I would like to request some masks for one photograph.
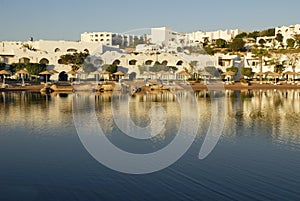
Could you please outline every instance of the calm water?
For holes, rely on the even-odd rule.
[[[202,200],[300,200],[300,90],[273,91],[275,90],[261,91],[226,91],[225,124],[221,138],[214,150],[205,160],[199,160],[198,155],[211,121],[211,100],[207,91],[201,91],[196,93],[200,114],[192,113],[200,117],[199,128],[196,139],[188,151],[175,163],[166,169],[149,174],[141,175],[131,175],[114,171],[99,163],[86,151],[79,138],[74,125],[72,107],[73,94],[59,94],[43,95],[39,93],[27,93],[21,92],[7,93],[1,92],[0,98],[0,200],[41,200],[45,201],[62,200]],[[151,140],[139,140],[123,135],[112,119],[111,93],[101,94],[79,94],[95,104],[98,121],[109,140],[122,149],[130,152],[141,153],[147,153],[161,149],[173,140],[181,120],[179,107],[174,95],[167,93],[158,93],[139,95],[131,98],[129,105],[131,118],[137,125],[146,126],[149,122],[148,110],[153,106],[162,106],[165,110],[167,119],[165,129]]]

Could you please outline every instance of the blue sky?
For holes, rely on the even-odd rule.
[[[40,39],[59,40],[80,40],[80,33],[87,31],[109,31],[121,33],[134,29],[167,26],[172,28],[176,31],[189,32],[195,31],[200,29],[204,31],[211,31],[221,29],[232,29],[237,28],[249,31],[266,29],[277,26],[296,24],[300,23],[300,1],[296,0],[274,1],[258,0],[244,1],[240,0],[214,1],[190,0],[164,0],[125,0],[121,1],[117,0],[0,0],[0,18],[1,22],[0,29],[0,40],[27,40],[31,35],[36,40]]]

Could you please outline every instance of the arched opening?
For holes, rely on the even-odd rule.
[[[59,48],[55,48],[54,52],[61,52],[61,49]]]
[[[169,61],[165,60],[164,61],[163,60],[161,64],[165,66],[169,65],[168,64],[168,62]]]
[[[27,63],[25,64],[30,63],[30,59],[25,57],[23,57],[19,59],[19,63]]]
[[[136,65],[137,60],[133,60],[135,59],[129,61],[129,65]]]
[[[120,65],[120,60],[116,59],[115,61],[114,59],[113,65]]]
[[[68,76],[65,71],[61,71],[63,72],[59,73],[59,81],[68,81]]]
[[[96,60],[95,58],[93,62],[95,66],[100,66],[104,63],[103,60],[102,60],[98,58],[96,58]]]
[[[39,63],[42,64],[48,65],[49,64],[49,60],[45,58],[41,59]]]
[[[84,49],[84,52],[89,54],[89,50],[88,49]]]
[[[182,60],[179,61],[175,64],[178,66],[182,66],[183,62]]]
[[[70,49],[67,49],[67,52],[73,53],[77,52],[77,49],[72,48],[68,48]]]
[[[151,60],[147,60],[145,63],[145,65],[150,65],[154,62]]]

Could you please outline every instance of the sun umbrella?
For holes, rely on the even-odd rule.
[[[50,73],[54,74],[59,73],[59,72],[53,69],[49,71]]]
[[[68,74],[75,75],[77,73],[75,71],[71,70],[65,73]]]
[[[99,81],[98,76],[100,76],[101,72],[96,70],[97,71],[94,71],[89,74],[94,75],[95,75],[95,79],[97,85],[98,83],[98,79]]]
[[[26,84],[24,82],[24,75],[28,75],[29,74],[28,71],[27,71],[23,69],[18,71],[17,70],[16,74],[20,74],[22,79],[22,85]]]
[[[5,85],[5,75],[11,75],[9,74],[11,73],[5,70],[1,70],[0,73],[2,75],[4,75],[3,78],[3,85]]]
[[[232,71],[228,71],[223,73],[220,75],[230,76],[234,76],[236,73]]]
[[[46,83],[47,83],[47,79],[48,75],[52,75],[52,73],[48,71],[44,71],[38,74],[43,75],[45,75],[46,79]]]

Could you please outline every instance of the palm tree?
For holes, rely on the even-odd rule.
[[[252,49],[252,54],[254,54],[254,56],[259,58],[259,65],[260,69],[259,70],[261,74],[262,72],[263,62],[263,58],[269,56],[269,52],[265,49],[259,48],[255,49]],[[260,74],[260,83],[262,83],[262,77]]]
[[[299,55],[296,53],[291,53],[293,54],[288,54],[287,56],[289,60],[289,62],[292,67],[293,72],[295,73],[296,65],[296,64],[299,60]],[[295,80],[295,75],[293,75],[293,80]]]

